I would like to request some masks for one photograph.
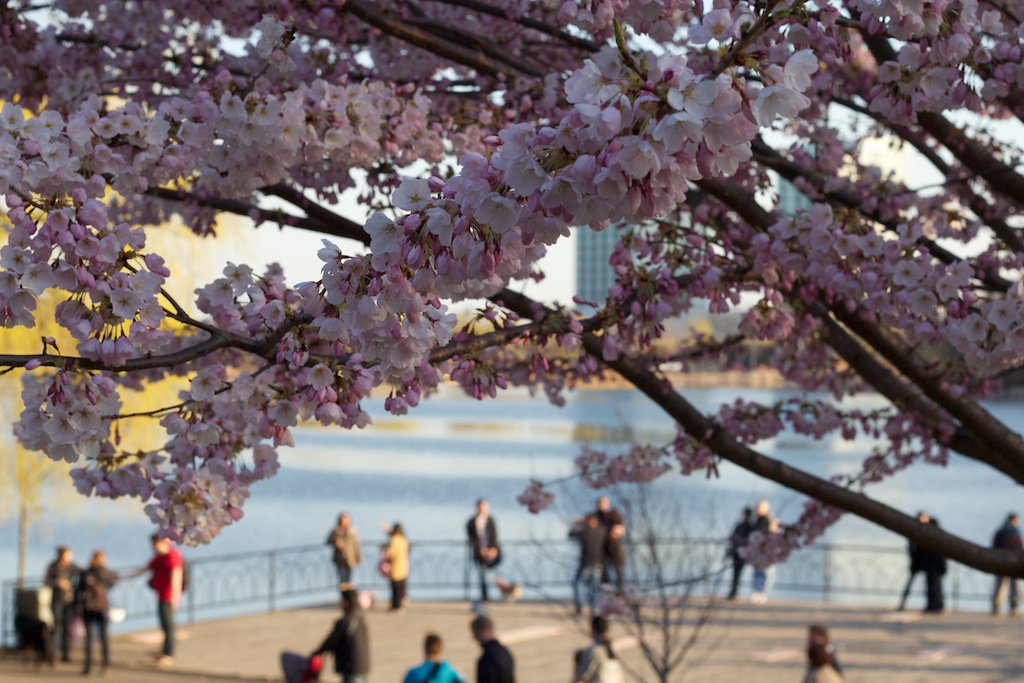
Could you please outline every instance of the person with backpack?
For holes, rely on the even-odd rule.
[[[421,665],[411,668],[403,679],[403,683],[464,683],[464,681],[454,668],[445,660],[441,656],[443,645],[441,637],[434,633],[428,633],[424,642],[426,661]]]
[[[992,614],[997,615],[1009,589],[1010,615],[1019,615],[1019,602],[1020,598],[1019,581],[1016,577],[1006,576],[996,576],[995,587],[992,600]],[[1018,516],[1014,513],[1010,513],[1003,524],[994,535],[992,547],[1020,551],[1022,547],[1022,539],[1018,524]]]
[[[110,606],[108,592],[118,580],[118,576],[106,567],[106,556],[103,550],[97,550],[93,554],[88,568],[80,573],[75,602],[85,627],[85,654],[83,674],[89,675],[92,663],[92,644],[94,629],[99,635],[102,661],[101,670],[105,673],[109,665],[108,627]]]
[[[612,648],[608,638],[609,622],[605,617],[598,615],[591,619],[591,633],[594,640],[587,649],[577,652],[576,665],[572,683],[625,683],[625,679],[623,669]]]

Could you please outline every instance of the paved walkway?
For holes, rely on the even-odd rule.
[[[887,683],[1007,683],[1024,681],[1024,619],[973,613],[952,613],[936,616],[843,606],[779,602],[757,607],[742,603],[721,603],[715,608],[676,677],[670,679],[716,683],[751,680],[760,683],[796,683],[803,679],[806,624],[819,621],[829,626],[849,683],[883,681]],[[282,680],[277,658],[282,650],[311,651],[326,634],[337,615],[335,607],[319,607],[179,626],[178,662],[173,669],[158,670],[147,664],[160,639],[159,631],[145,631],[112,638],[113,666],[104,679],[112,683],[166,683]],[[467,603],[413,603],[403,616],[376,609],[369,613],[373,667],[370,683],[400,683],[405,669],[421,660],[421,642],[428,629],[438,631],[445,639],[447,656],[469,681],[474,681],[478,647],[469,637],[470,608]],[[587,644],[582,627],[564,606],[537,603],[495,604],[490,610],[503,640],[516,656],[519,683],[567,683],[573,650]],[[78,662],[40,670],[24,660],[0,657],[0,682],[9,683],[83,680]],[[633,638],[621,620],[611,630],[621,659],[645,681],[658,680],[644,664],[637,638]],[[690,636],[698,613],[686,613],[679,635],[684,640]],[[658,648],[661,635],[651,632],[646,642]],[[320,678],[328,683],[338,680],[332,670]]]

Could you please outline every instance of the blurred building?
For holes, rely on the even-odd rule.
[[[615,280],[614,271],[608,263],[620,234],[618,226],[613,225],[600,232],[584,227],[575,229],[576,247],[576,293],[586,300],[601,304],[607,299],[607,295]]]
[[[793,184],[786,180],[779,178],[778,183],[778,191],[779,197],[778,210],[783,214],[787,216],[794,216],[798,211],[809,209],[812,203],[809,199],[796,188]]]

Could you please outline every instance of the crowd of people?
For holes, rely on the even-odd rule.
[[[743,570],[748,563],[748,550],[755,533],[762,538],[779,530],[778,522],[771,513],[768,501],[762,499],[752,508],[744,508],[728,539],[727,555],[731,565],[731,580],[727,600],[737,600]],[[909,573],[897,609],[904,611],[916,576],[923,573],[925,579],[925,613],[938,614],[944,611],[943,578],[947,571],[947,561],[945,557],[914,542],[908,541]],[[1010,614],[1018,616],[1020,599],[1019,578],[997,575],[992,596],[992,614],[997,615],[1008,594]],[[993,537],[991,547],[1018,550],[1022,548],[1017,514],[1011,512]],[[765,604],[773,584],[774,566],[755,564],[752,579],[751,604]],[[922,511],[918,513],[918,522],[938,527],[937,519]]]
[[[36,593],[37,606],[44,591],[48,595],[49,613],[16,614],[16,629],[38,650],[42,660],[53,665],[58,656],[61,662],[71,662],[72,632],[79,623],[84,641],[83,674],[88,675],[93,671],[93,641],[98,639],[101,673],[109,667],[110,657],[108,630],[113,609],[108,593],[120,579],[150,573],[149,585],[156,594],[158,615],[163,637],[162,649],[153,658],[157,666],[173,665],[175,642],[174,613],[178,610],[184,587],[184,563],[180,553],[169,540],[154,534],[151,538],[153,557],[143,567],[120,576],[108,568],[106,551],[95,549],[87,567],[81,567],[74,562],[74,550],[67,546],[58,546],[55,559],[46,567],[42,590]]]
[[[38,624],[19,624],[19,628],[39,630],[43,637],[43,657],[52,663],[58,655],[64,663],[71,660],[72,626],[78,621],[84,628],[83,674],[94,669],[94,639],[99,642],[100,668],[105,671],[110,662],[108,631],[112,607],[108,592],[121,579],[150,573],[149,585],[155,593],[163,643],[153,662],[158,666],[172,665],[175,651],[174,615],[180,604],[187,576],[182,556],[170,541],[154,534],[151,539],[153,556],[145,566],[120,576],[108,568],[104,550],[94,550],[87,568],[75,565],[73,549],[61,545],[45,573],[44,586],[49,592],[50,614]],[[592,643],[575,653],[573,682],[620,682],[624,677],[608,636],[609,623],[598,606],[602,587],[620,597],[625,589],[627,523],[608,497],[600,497],[596,508],[575,520],[568,534],[579,543],[579,558],[572,586],[575,614],[589,613]],[[359,593],[353,580],[354,569],[363,563],[362,546],[349,514],[341,514],[328,536],[341,596],[342,616],[312,655],[331,654],[344,683],[365,683],[369,668],[369,631],[363,611],[372,603],[368,592]],[[494,625],[483,605],[490,600],[491,575],[503,559],[497,524],[486,499],[479,499],[465,529],[469,549],[478,574],[480,591],[470,632],[481,647],[476,679],[480,683],[507,683],[515,680],[512,654],[496,639]],[[766,499],[744,508],[728,539],[727,556],[732,568],[727,599],[737,600],[744,567],[753,562],[750,603],[766,603],[773,583],[774,567],[757,562],[754,545],[780,528]],[[391,584],[391,612],[402,613],[406,607],[410,544],[400,523],[381,526],[388,540],[381,546],[377,569]],[[917,574],[925,575],[926,613],[938,613],[944,609],[942,581],[947,559],[911,541],[908,548],[909,575],[897,609],[904,610]],[[806,683],[832,683],[843,679],[826,627],[814,624],[808,632]],[[409,669],[403,683],[446,683],[466,680],[442,657],[442,637],[432,632],[424,639],[424,663]],[[992,614],[999,614],[1008,597],[1009,613],[1019,615],[1019,579],[999,575],[992,592]],[[991,546],[1020,551],[1022,544],[1018,515],[1010,513],[994,535]],[[939,525],[934,517],[922,511],[917,517],[922,524]],[[511,585],[499,579],[495,582],[508,599]]]
[[[580,542],[580,559],[574,582],[576,612],[582,614],[584,592],[591,615],[592,645],[576,652],[573,683],[624,683],[624,675],[607,636],[610,623],[597,612],[598,585],[609,582],[620,595],[624,585],[625,554],[622,542],[626,532],[622,515],[612,507],[607,497],[601,497],[594,511],[577,520],[569,534]],[[365,683],[369,670],[369,636],[364,611],[371,602],[365,593],[360,594],[352,580],[354,568],[363,563],[358,535],[348,514],[342,513],[326,541],[333,549],[332,559],[337,571],[342,613],[325,639],[309,656],[307,667],[320,667],[319,658],[328,652],[332,655],[335,669],[344,683]],[[474,610],[484,612],[482,605],[490,600],[491,573],[503,560],[497,525],[486,499],[476,501],[476,512],[466,522],[466,537],[479,579],[479,597]],[[510,652],[496,638],[493,620],[481,612],[471,622],[469,631],[482,648],[476,674],[476,683],[515,683],[514,661]],[[402,613],[407,601],[406,584],[409,573],[409,543],[399,522],[382,527],[389,540],[382,546],[378,570],[391,584],[390,611]],[[424,642],[425,662],[408,670],[404,683],[453,683],[465,680],[441,655],[443,644],[440,635],[429,633]],[[508,598],[515,587],[499,580],[497,584]]]

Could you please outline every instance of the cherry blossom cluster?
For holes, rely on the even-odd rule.
[[[544,483],[533,479],[529,485],[522,493],[517,496],[516,501],[525,507],[532,513],[539,513],[548,507],[553,503],[555,496],[544,488]]]
[[[669,40],[693,7],[693,3],[688,0],[558,0],[558,19],[561,23],[574,26],[587,31],[597,31],[609,29],[615,20],[631,25],[638,31],[649,35],[658,40]]]
[[[884,234],[869,224],[857,224],[852,216],[835,215],[829,205],[817,202],[807,212],[778,221],[768,233],[754,237],[758,267],[775,290],[794,289],[809,297],[822,293],[829,301],[854,306],[872,318],[901,329],[915,341],[937,342],[940,338],[953,344],[974,370],[984,374],[1015,365],[1024,351],[1024,298],[1013,285],[998,298],[982,298],[975,292],[974,281],[981,274],[965,260],[942,264],[918,243],[924,234],[946,233],[947,215],[940,213],[898,224],[895,233]],[[793,330],[792,316],[781,308],[781,295],[771,294],[745,316],[745,330],[761,339],[787,338]],[[1019,262],[1006,264],[1019,269]]]
[[[593,488],[601,488],[617,482],[642,483],[650,483],[672,468],[667,461],[668,449],[642,444],[636,444],[620,455],[610,455],[606,452],[586,446],[581,449],[581,453],[574,461],[583,483]]]
[[[278,470],[277,447],[294,445],[290,430],[302,419],[349,428],[365,426],[370,421],[359,405],[374,385],[374,373],[362,366],[359,357],[351,357],[340,367],[319,363],[296,367],[280,366],[261,374],[243,373],[229,379],[224,365],[210,363],[193,376],[179,408],[163,414],[159,422],[170,438],[159,450],[134,453],[119,453],[119,435],[114,419],[122,406],[117,384],[103,375],[59,372],[42,382],[30,375],[22,395],[26,406],[15,429],[20,440],[28,447],[78,465],[71,473],[80,493],[114,497],[129,495],[149,502],[145,512],[173,538],[192,544],[208,542],[225,525],[240,519],[250,484],[273,475]]]

